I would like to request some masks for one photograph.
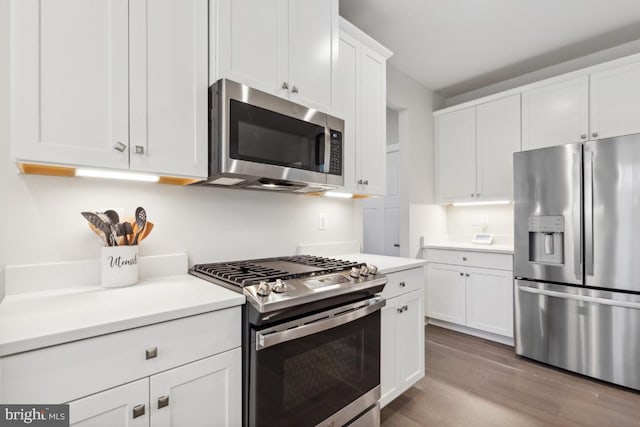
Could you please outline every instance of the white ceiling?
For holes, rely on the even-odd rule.
[[[640,39],[640,0],[340,0],[341,15],[394,52],[390,63],[427,87],[447,97],[453,96],[628,42]]]

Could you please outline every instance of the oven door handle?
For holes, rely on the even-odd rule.
[[[256,350],[260,351],[269,347],[282,343],[314,334],[346,324],[361,318],[381,309],[386,304],[386,300],[382,297],[376,297],[367,301],[365,305],[360,308],[308,323],[305,323],[303,318],[298,326],[294,326],[282,331],[266,333],[260,332],[256,332]]]

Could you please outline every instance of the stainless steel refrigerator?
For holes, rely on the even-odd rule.
[[[516,352],[521,355],[575,372],[640,390],[640,134],[546,148],[514,154],[515,185],[514,190],[515,246],[514,263]]]

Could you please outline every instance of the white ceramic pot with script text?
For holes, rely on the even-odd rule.
[[[119,246],[103,247],[102,250],[101,264],[102,278],[101,282],[102,286],[107,288],[127,286],[136,284],[138,281],[138,245],[131,246]]]

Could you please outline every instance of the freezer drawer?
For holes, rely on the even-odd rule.
[[[515,280],[515,303],[516,353],[546,363],[575,372],[635,389],[640,391],[640,299],[640,295],[628,294],[521,280]]]

